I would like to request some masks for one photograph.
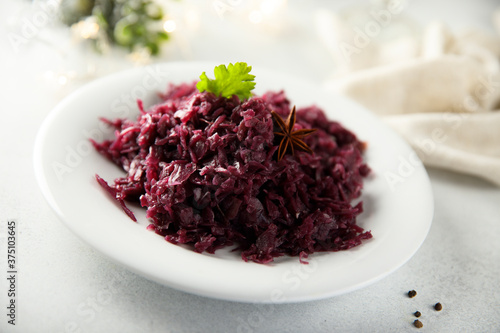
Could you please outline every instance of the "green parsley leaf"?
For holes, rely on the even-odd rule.
[[[204,71],[200,76],[200,80],[197,84],[197,89],[201,92],[207,91],[219,96],[230,98],[234,95],[238,96],[241,101],[249,98],[252,96],[251,89],[252,91],[257,83],[253,82],[255,75],[248,74],[253,69],[244,62],[238,62],[234,64],[230,63],[227,68],[223,65],[215,66],[214,71],[215,79],[209,79]]]

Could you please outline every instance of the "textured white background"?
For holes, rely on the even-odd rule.
[[[90,59],[96,66],[98,76],[129,67],[130,63],[123,60],[100,58],[69,42],[66,34],[51,24],[44,26],[15,52],[6,35],[19,27],[18,19],[32,15],[21,10],[28,2],[2,1],[0,5],[0,71],[1,75],[0,92],[2,128],[0,135],[0,269],[6,272],[6,222],[15,219],[18,229],[18,268],[17,324],[14,328],[6,323],[7,287],[3,272],[0,278],[0,321],[0,332],[333,332],[398,332],[416,330],[412,325],[414,310],[422,312],[423,332],[500,332],[500,189],[475,178],[429,169],[435,197],[435,218],[427,239],[415,256],[394,274],[364,289],[331,299],[297,304],[273,305],[255,305],[214,300],[183,293],[149,281],[116,265],[83,243],[65,228],[46,203],[35,182],[32,159],[35,135],[42,121],[59,100],[83,84],[86,80],[72,79],[63,87],[44,75],[49,71],[75,69],[81,72],[83,64]],[[337,9],[351,6],[352,1],[289,1],[290,29],[280,35],[266,34],[242,25],[235,29],[230,14],[222,19],[209,10],[205,13],[203,31],[172,40],[161,60],[208,60],[220,62],[245,61],[253,65],[294,73],[298,76],[321,83],[328,78],[334,69],[330,56],[316,37],[313,25],[314,7]],[[405,14],[423,25],[435,19],[443,20],[455,31],[470,27],[493,31],[489,16],[499,1],[416,1],[410,1]],[[202,9],[210,8],[211,1],[185,1]],[[445,308],[440,312],[434,311],[431,306],[439,300]],[[418,297],[410,299],[405,294],[410,288],[418,291]]]

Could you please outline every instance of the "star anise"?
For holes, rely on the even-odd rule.
[[[315,129],[301,129],[293,132],[293,128],[296,120],[296,108],[294,105],[285,123],[283,120],[276,112],[272,111],[272,115],[281,132],[274,132],[275,135],[283,137],[279,145],[278,154],[278,162],[282,159],[289,146],[293,155],[295,149],[300,149],[310,153],[312,153],[312,151],[303,140],[304,137],[311,134],[317,130]]]

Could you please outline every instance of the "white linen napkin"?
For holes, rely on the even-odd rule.
[[[351,23],[336,14],[322,11],[317,16],[317,28],[322,40],[332,53],[338,69],[335,77],[326,83],[327,88],[354,99],[379,115],[412,145],[425,165],[438,167],[481,177],[500,186],[500,44],[500,38],[476,30],[454,36],[442,23],[432,23],[421,33],[416,33],[414,29],[407,29],[405,33],[381,40],[372,34],[373,39],[361,29],[354,29]],[[500,32],[500,9],[493,14],[494,23]],[[393,20],[394,25],[400,24],[404,18],[399,17],[399,21]]]

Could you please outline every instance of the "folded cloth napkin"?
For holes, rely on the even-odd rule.
[[[408,141],[425,164],[481,177],[500,186],[500,38],[481,32],[473,31],[455,36],[442,23],[432,23],[420,33],[413,30],[409,33],[379,42],[372,32],[373,39],[359,28],[353,28],[352,24],[336,14],[322,12],[318,17],[317,28],[324,43],[332,51],[338,69],[337,75],[326,83],[327,88],[352,98],[378,114],[403,137]],[[493,14],[494,23],[500,35],[500,9]],[[403,18],[399,17],[400,21],[393,21],[396,26]]]

